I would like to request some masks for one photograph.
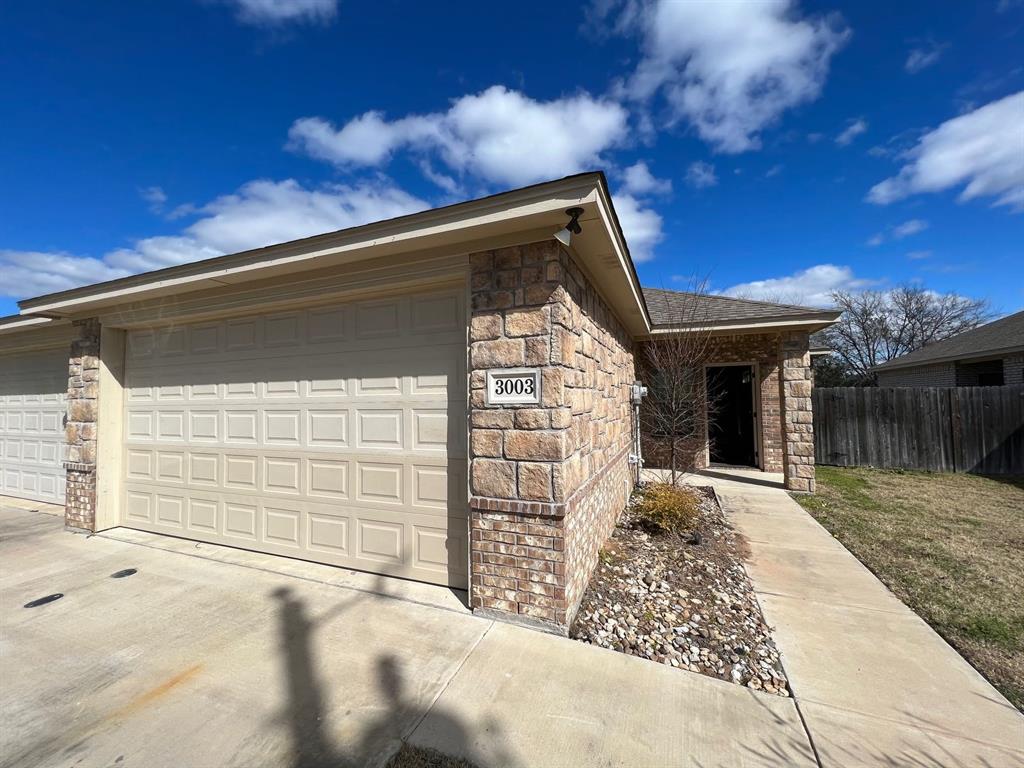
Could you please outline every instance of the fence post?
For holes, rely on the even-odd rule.
[[[958,472],[962,471],[961,421],[961,417],[959,405],[959,400],[956,396],[956,387],[946,389],[946,394],[949,401],[951,445],[953,464],[953,471]]]

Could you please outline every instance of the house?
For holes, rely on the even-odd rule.
[[[602,173],[588,173],[408,216],[24,300],[18,316],[0,321],[0,432],[4,494],[65,504],[66,527],[92,532],[120,526],[468,589],[473,610],[565,632],[604,543],[634,484],[635,427],[630,396],[637,342],[676,332],[661,307],[671,296],[642,291]],[[784,473],[789,488],[811,491],[813,472],[807,332],[828,320],[825,313],[716,299],[721,365],[750,365],[761,430],[758,464]]]
[[[915,351],[876,366],[872,370],[876,375],[879,387],[898,387],[998,386],[1024,383],[1024,310],[962,333],[927,345]]]
[[[714,386],[716,407],[704,421],[702,438],[685,447],[685,468],[704,468],[714,464],[752,467],[768,472],[787,472],[787,487],[801,491],[814,491],[813,439],[805,443],[785,438],[785,429],[811,433],[811,334],[835,322],[840,315],[839,311],[645,287],[643,291],[653,326],[645,341],[650,344],[692,328],[707,336],[705,373]],[[668,445],[661,435],[644,434],[643,453],[646,465],[668,467]],[[643,370],[645,357],[642,353],[637,365]],[[655,374],[646,370],[640,378]]]

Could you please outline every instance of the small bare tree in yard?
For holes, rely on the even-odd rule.
[[[989,303],[952,294],[939,294],[917,286],[905,286],[884,292],[866,291],[856,293],[837,291],[831,295],[836,306],[844,312],[841,319],[823,332],[826,343],[854,379],[864,385],[874,382],[873,366],[916,350],[930,343],[970,330],[987,321],[991,315]]]
[[[651,438],[661,441],[667,446],[671,483],[676,483],[685,453],[704,441],[707,420],[714,405],[714,394],[707,391],[704,366],[709,362],[712,349],[707,297],[705,283],[693,285],[693,290],[668,294],[659,314],[663,317],[668,316],[668,324],[683,331],[661,335],[645,344],[642,361],[648,394],[642,402],[640,413],[642,427]],[[690,463],[692,452],[686,463]]]

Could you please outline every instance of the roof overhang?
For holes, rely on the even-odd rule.
[[[391,255],[444,249],[453,255],[548,239],[566,224],[566,208],[578,206],[585,209],[579,220],[584,232],[572,237],[571,248],[603,296],[629,331],[638,337],[649,332],[651,326],[638,278],[614,209],[603,172],[590,172],[487,197],[349,229],[168,268],[20,301],[21,314],[60,318],[88,316],[119,305],[196,291],[297,274]]]
[[[8,353],[55,347],[67,347],[73,332],[70,322],[65,320],[56,320],[48,318],[15,315],[0,318],[0,352]]]
[[[40,317],[28,315],[12,315],[10,316],[0,317],[0,335],[5,335],[35,329],[46,326],[51,326],[57,321],[48,317]]]
[[[797,316],[738,320],[734,322],[718,322],[702,324],[654,327],[649,334],[650,338],[697,332],[717,335],[740,334],[773,333],[788,331],[799,331],[814,332],[828,327],[837,321],[841,315],[841,311],[829,311],[812,314],[804,314]]]
[[[882,372],[934,365],[963,360],[969,360],[976,361],[999,358],[1012,354],[1024,352],[1024,345],[1013,345],[1008,347],[934,357],[920,360],[901,362],[899,358],[872,367],[868,370],[876,372]]]

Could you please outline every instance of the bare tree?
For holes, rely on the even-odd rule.
[[[833,302],[844,313],[838,322],[823,332],[827,345],[857,383],[870,384],[874,382],[873,366],[906,354],[933,342],[964,332],[984,323],[992,316],[987,301],[966,298],[955,294],[940,294],[915,286],[903,286],[886,292],[872,291],[857,292],[836,291],[832,293]]]
[[[671,292],[658,312],[671,327],[682,330],[663,334],[645,344],[642,355],[643,377],[649,391],[640,408],[641,426],[648,437],[667,446],[671,482],[675,485],[685,453],[703,445],[709,412],[714,406],[714,393],[708,392],[704,367],[709,361],[712,349],[706,282],[694,282],[687,292]]]

